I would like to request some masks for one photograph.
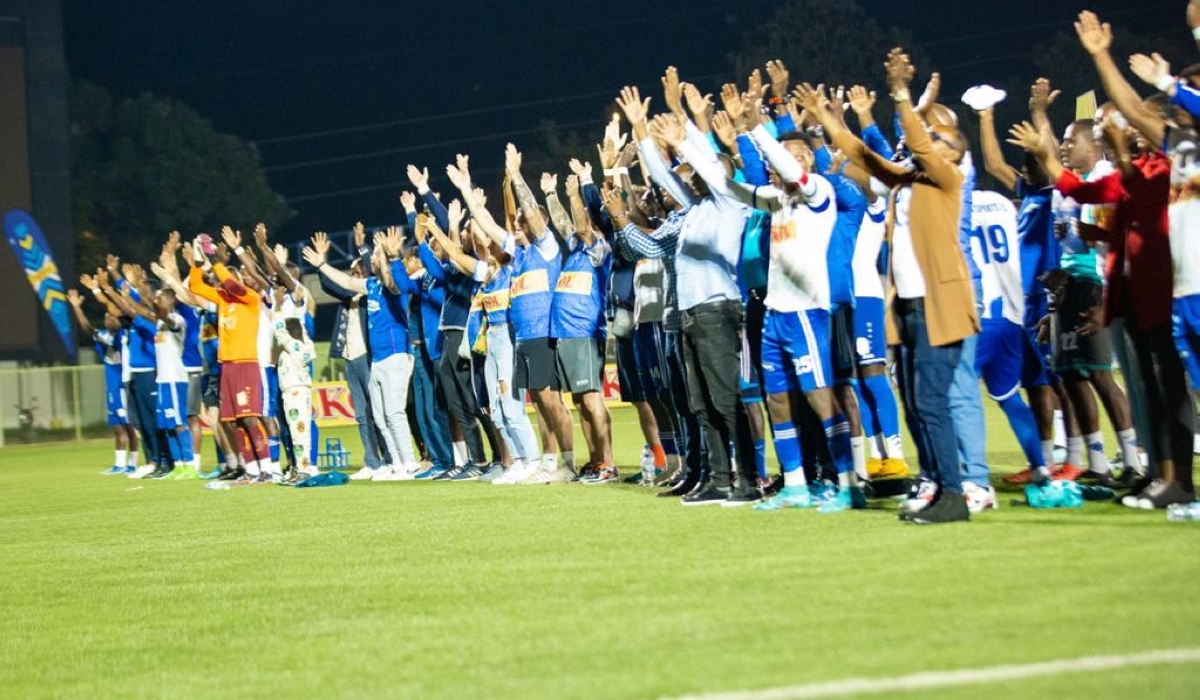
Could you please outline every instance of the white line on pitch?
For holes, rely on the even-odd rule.
[[[1016,680],[1034,677],[1152,665],[1200,663],[1200,648],[1185,648],[1120,655],[1095,656],[1016,665],[1007,665],[950,671],[929,671],[887,678],[858,678],[758,690],[709,693],[676,697],[669,700],[793,700],[883,693]]]

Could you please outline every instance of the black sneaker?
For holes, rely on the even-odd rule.
[[[695,490],[691,493],[683,497],[681,502],[685,506],[691,506],[714,505],[724,503],[729,497],[732,490],[728,487],[719,487],[710,483],[700,489]]]
[[[753,486],[743,485],[735,488],[731,491],[726,499],[722,504],[723,507],[739,507],[755,503],[762,500],[762,495],[758,488]]]
[[[145,478],[148,479],[163,479],[172,473],[174,469],[173,467],[161,466]]]
[[[685,478],[684,480],[675,483],[665,490],[657,493],[656,496],[664,498],[679,497],[685,496],[693,490],[694,490],[699,481]]]
[[[1118,482],[1113,476],[1111,471],[1103,472],[1098,472],[1092,469],[1088,469],[1076,478],[1076,482],[1115,488],[1118,484]]]
[[[953,522],[964,522],[970,520],[970,513],[965,500],[961,494],[944,493],[931,505],[909,516],[908,521],[920,525],[941,524]]]
[[[457,480],[469,467],[469,465],[462,465],[442,472],[436,476],[435,476],[430,480]]]
[[[1162,483],[1158,488],[1148,489],[1138,498],[1137,506],[1144,510],[1165,509],[1168,505],[1190,503],[1196,500],[1195,493],[1186,490],[1177,482],[1173,481],[1169,483]]]
[[[232,468],[226,467],[220,472],[216,478],[216,480],[225,481],[232,481],[240,479],[246,474],[241,467]]]

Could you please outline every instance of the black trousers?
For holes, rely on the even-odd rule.
[[[469,459],[473,464],[480,465],[487,463],[477,419],[478,409],[473,383],[471,364],[469,360],[461,358],[458,353],[464,334],[463,330],[445,330],[444,335],[444,347],[438,369],[438,381],[442,389],[450,413],[458,423],[462,431],[469,453]]]
[[[669,409],[675,411],[680,420],[680,433],[677,437],[677,445],[682,452],[687,471],[687,478],[691,480],[699,480],[706,477],[707,463],[703,434],[698,420],[691,408],[688,387],[683,334],[678,331],[664,331],[664,353],[666,358],[664,375],[668,390]]]
[[[723,488],[730,487],[733,481],[731,442],[736,438],[743,442],[749,430],[739,431],[739,420],[748,424],[739,393],[739,385],[744,311],[740,301],[720,301],[703,304],[683,312],[683,333],[690,405],[699,422],[707,440],[709,465],[713,485]],[[757,477],[753,446],[739,450],[744,456],[739,462],[739,474],[746,484],[755,484]]]
[[[1149,448],[1149,453],[1160,459],[1174,460],[1177,481],[1188,490],[1193,490],[1192,470],[1193,466],[1194,412],[1182,361],[1179,356],[1169,323],[1146,330],[1138,330],[1133,323],[1126,321],[1125,330],[1132,344],[1143,379],[1145,403],[1152,434],[1140,437]]]

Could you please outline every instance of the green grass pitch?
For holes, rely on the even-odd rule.
[[[1003,494],[1001,508],[965,525],[923,528],[898,523],[891,502],[868,512],[825,516],[812,512],[757,513],[749,509],[691,508],[653,497],[651,490],[622,486],[497,487],[475,483],[371,483],[307,491],[268,486],[212,492],[193,482],[140,482],[98,475],[112,457],[108,441],[0,450],[0,695],[9,698],[653,698],[1112,654],[1200,646],[1200,524],[1169,524],[1162,515],[1089,502],[1082,511],[1041,512],[1009,506],[1016,493]],[[1121,669],[897,695],[906,698],[996,697],[1179,698],[1200,696],[1200,665]],[[989,405],[990,457],[998,470],[1011,471],[1024,463],[1000,413]],[[614,435],[619,465],[635,464],[643,442],[631,411],[614,410]],[[349,431],[329,431],[357,446]]]

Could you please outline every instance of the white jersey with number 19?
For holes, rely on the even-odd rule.
[[[971,253],[982,274],[981,279],[983,295],[983,320],[1005,319],[1020,325],[1024,317],[1024,301],[1017,230],[1017,209],[1007,197],[993,191],[976,191],[973,195],[972,210]]]

